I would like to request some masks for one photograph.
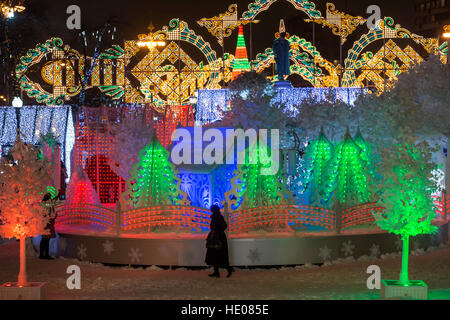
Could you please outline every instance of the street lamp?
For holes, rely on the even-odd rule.
[[[12,106],[16,108],[21,108],[23,106],[23,102],[19,97],[15,97],[12,102]]]

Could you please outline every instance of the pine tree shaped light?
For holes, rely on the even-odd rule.
[[[162,205],[171,205],[180,202],[179,194],[183,196],[183,202],[187,201],[187,195],[179,190],[180,180],[177,176],[177,172],[173,165],[169,161],[169,152],[161,145],[157,139],[156,134],[154,134],[148,145],[140,152],[140,159],[131,172],[131,178],[127,181],[128,191],[128,203],[137,208]]]
[[[350,135],[348,127],[347,128],[343,141],[338,144],[335,149],[334,155],[330,163],[329,174],[327,185],[327,193],[330,194],[335,190],[335,194],[337,199],[341,204],[354,205],[365,202],[369,200],[368,184],[366,163],[361,157],[361,150]]]
[[[243,29],[243,25],[240,25],[239,28],[238,32],[238,36],[234,63],[232,71],[232,78],[235,79],[239,74],[243,72],[250,71],[250,66],[248,58]]]

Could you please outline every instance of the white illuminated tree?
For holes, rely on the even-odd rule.
[[[18,286],[27,286],[26,263],[26,238],[48,233],[49,231],[45,229],[50,219],[53,218],[48,211],[40,203],[47,185],[51,182],[51,178],[48,173],[48,169],[49,163],[39,154],[38,149],[31,145],[26,145],[19,136],[18,133],[14,146],[10,152],[12,159],[2,158],[0,169],[0,236],[7,238],[15,238],[20,240],[20,270],[18,278]]]

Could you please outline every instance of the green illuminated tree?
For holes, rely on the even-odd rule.
[[[372,145],[367,142],[363,137],[361,133],[360,129],[358,126],[357,132],[353,140],[356,144],[361,150],[360,157],[365,161],[368,172],[372,178],[375,178],[376,173],[375,172],[375,164],[378,160],[375,160],[376,154],[372,152],[374,150],[373,149]]]
[[[370,199],[368,184],[369,183],[367,166],[361,155],[362,151],[351,137],[348,128],[342,141],[336,145],[333,157],[330,162],[328,174],[326,180],[326,194],[332,196],[334,190],[334,199],[344,206],[351,206],[366,202]],[[329,202],[331,197],[325,200]]]
[[[241,208],[245,209],[266,206],[271,206],[283,203],[285,199],[285,189],[282,180],[281,170],[279,170],[275,173],[265,175],[261,173],[263,168],[270,168],[270,163],[264,160],[268,155],[268,148],[258,143],[254,148],[249,147],[249,155],[243,165],[238,165],[238,170],[242,176],[243,188],[244,191],[242,201]],[[251,160],[253,156],[253,163]]]
[[[433,171],[436,167],[431,160],[431,149],[426,142],[417,145],[411,143],[399,144],[393,148],[387,148],[382,151],[383,161],[381,168],[383,179],[376,188],[380,191],[380,205],[386,208],[384,213],[374,213],[378,226],[383,229],[395,234],[400,235],[403,243],[402,262],[400,281],[402,285],[407,285],[409,281],[408,272],[409,238],[416,235],[436,232],[437,228],[430,223],[435,217],[435,207],[433,203],[432,194],[437,187],[432,179]]]
[[[177,173],[174,165],[169,162],[169,153],[159,142],[154,134],[150,142],[140,153],[139,160],[133,168],[130,174],[131,178],[127,182],[127,190],[124,201],[129,205],[138,208],[161,205],[182,204],[187,204],[187,195],[179,189],[181,180],[177,177]]]
[[[298,179],[293,183],[297,184],[301,184],[301,186],[295,186],[295,195],[300,198],[302,194],[306,192],[310,194],[309,203],[319,205],[321,201],[326,195],[325,189],[327,172],[328,166],[333,154],[333,145],[327,138],[324,133],[323,129],[322,127],[319,136],[316,140],[311,141],[307,147],[303,159],[303,164],[300,168],[301,171]]]

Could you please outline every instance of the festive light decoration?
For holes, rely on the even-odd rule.
[[[277,173],[270,175],[265,175],[261,174],[261,168],[270,168],[270,164],[263,164],[264,159],[268,157],[268,150],[267,146],[263,146],[258,143],[248,148],[248,154],[243,165],[238,165],[238,175],[242,177],[243,195],[241,209],[246,209],[264,206],[271,206],[285,203],[286,191],[283,185],[282,178],[280,169]],[[250,162],[250,159],[255,162]]]
[[[305,19],[305,21],[320,24],[331,29],[333,34],[341,37],[341,44],[345,43],[347,37],[355,31],[358,26],[364,24],[367,20],[360,16],[352,16],[348,14],[338,11],[333,3],[326,3],[326,18],[312,19]]]
[[[413,62],[420,62],[422,58],[412,47],[408,46],[403,50],[396,45],[393,39],[410,39],[424,48],[429,53],[436,53],[440,52],[439,44],[437,39],[427,39],[412,33],[398,24],[394,26],[394,20],[390,17],[386,17],[378,22],[378,26],[364,35],[357,41],[353,45],[349,51],[344,63],[344,70],[342,78],[342,86],[349,87],[356,87],[369,86],[366,82],[370,82],[376,89],[381,92],[391,87],[393,82],[398,74],[407,71]],[[386,46],[378,51],[375,55],[371,52],[363,50],[375,42],[382,39],[387,39]],[[397,65],[399,60],[402,65]],[[355,75],[361,73],[359,77]]]
[[[102,93],[115,100],[124,99],[125,103],[142,104],[151,104],[158,112],[163,113],[167,105],[183,105],[189,102],[189,98],[199,89],[215,90],[232,80],[232,67],[247,69],[247,65],[240,67],[240,59],[226,52],[218,58],[211,45],[189,28],[187,23],[179,19],[172,19],[169,24],[158,31],[138,36],[138,40],[126,41],[123,48],[116,45],[100,54],[98,58],[98,62],[92,70],[92,78],[86,89],[98,88]],[[394,25],[393,18],[387,17],[377,23],[377,27],[370,31],[353,44],[343,65],[335,65],[321,56],[315,47],[305,39],[293,35],[288,38],[291,45],[290,58],[291,63],[290,70],[292,75],[298,75],[316,87],[358,87],[373,88],[378,93],[391,88],[398,75],[423,59],[413,45],[418,45],[428,53],[439,53],[442,61],[446,62],[447,42],[439,44],[438,39],[428,39],[412,33],[399,25]],[[64,45],[61,39],[53,38],[30,50],[21,58],[15,72],[22,90],[41,104],[62,104],[80,93],[81,86],[76,80],[74,67],[80,70],[91,63],[92,57],[85,58],[75,50]],[[309,20],[330,27],[333,33],[340,35],[343,42],[364,19],[337,11],[331,3],[327,3],[327,17],[324,18],[313,2],[304,0],[287,0],[294,6],[294,10],[304,11]],[[255,17],[260,13],[268,9],[277,0],[256,0],[238,20],[234,4],[230,6],[228,12],[212,18],[204,18],[197,22],[218,38],[219,44],[236,26],[256,22]],[[255,61],[250,61],[248,69],[261,73],[271,69],[274,62],[272,49],[268,48],[264,52],[257,54]],[[28,73],[30,67],[42,62],[41,75],[43,82],[33,82]],[[186,44],[199,50],[204,56],[202,60],[196,61],[187,54]],[[378,40],[382,40],[383,44],[372,51],[364,50]],[[404,39],[410,39],[410,45],[403,46]],[[52,89],[51,93],[42,88],[49,85]],[[72,60],[67,61],[66,52],[69,52]],[[395,43],[395,39],[403,39],[401,43]],[[51,60],[43,62],[45,56],[50,59],[51,54]],[[141,54],[146,55],[136,61]]]
[[[1,12],[5,18],[13,18],[16,11],[17,12],[21,12],[25,10],[26,9],[24,5],[24,0],[5,0],[0,3],[0,10]]]
[[[326,137],[322,127],[318,137],[318,138],[310,143],[307,147],[303,158],[305,163],[301,168],[302,170],[299,177],[295,182],[297,184],[301,184],[296,195],[299,197],[308,189],[310,197],[308,203],[317,204],[317,205],[322,204],[321,200],[326,198],[327,172],[328,166],[333,154],[333,145]]]
[[[206,27],[209,33],[210,33],[218,39],[219,45],[223,46],[223,39],[230,36],[235,28],[239,26],[248,24],[253,22],[259,22],[257,21],[239,20],[237,14],[237,4],[231,4],[226,12],[218,15],[211,18],[203,18],[196,22],[201,26]]]
[[[243,27],[241,24],[239,27],[237,42],[236,50],[235,54],[235,58],[232,71],[232,79],[236,78],[239,74],[243,72],[250,71],[250,67],[248,59],[247,52],[244,35],[243,31]]]
[[[366,204],[358,205],[354,207],[348,208],[343,210],[341,214],[341,226],[342,230],[348,229],[357,226],[365,224],[373,224],[375,221],[374,214],[379,213],[384,213],[385,208],[381,206],[376,203],[368,203]]]
[[[97,205],[82,203],[68,202],[66,201],[63,206],[56,208],[57,214],[57,218],[54,225],[78,225],[76,226],[84,225],[93,226],[95,229],[103,231],[116,231],[117,229],[116,220],[117,216],[116,212],[107,208]]]
[[[51,134],[54,138],[52,145],[57,144],[61,149],[61,159],[65,164],[70,176],[70,154],[72,150],[74,141],[72,115],[70,107],[66,106],[25,106],[17,110],[19,113],[19,123],[17,120],[15,107],[0,107],[0,156],[6,153],[13,145],[16,137],[17,129],[20,129],[23,138],[25,142],[35,145],[41,145],[43,141],[41,137]]]
[[[347,129],[343,141],[337,144],[335,148],[334,153],[329,165],[329,172],[327,176],[326,194],[332,196],[334,190],[336,199],[343,205],[350,206],[366,202],[369,200],[368,183],[368,178],[365,161],[361,157],[361,150],[351,137],[348,128]],[[329,198],[324,201],[329,201]]]
[[[77,167],[77,169],[73,173],[71,177],[67,188],[65,205],[70,205],[74,206],[78,204],[100,205],[100,201],[98,195],[91,182],[81,167]]]
[[[416,235],[436,232],[437,228],[431,223],[435,217],[435,206],[432,198],[432,194],[435,190],[435,186],[432,180],[432,173],[436,166],[431,162],[431,153],[425,144],[415,145],[406,143],[402,145],[396,145],[393,150],[385,150],[383,153],[383,170],[384,178],[382,182],[379,186],[381,193],[380,205],[386,208],[383,213],[374,214],[377,224],[383,229],[395,234],[400,235],[403,243],[402,266],[402,270],[400,276],[400,283],[405,286],[409,284],[408,270],[409,238]]]
[[[182,204],[188,204],[187,194],[179,189],[181,181],[178,177],[176,170],[173,165],[169,161],[169,155],[166,149],[160,144],[155,135],[153,135],[152,139],[148,145],[140,152],[140,160],[134,167],[131,173],[131,177],[127,182],[127,191],[124,195],[123,199],[128,206],[132,206],[138,208],[161,205]]]
[[[365,88],[290,88],[288,89],[277,89],[276,95],[272,101],[272,103],[285,105],[287,110],[294,113],[298,110],[297,106],[307,99],[314,99],[320,101],[333,97],[333,101],[341,101],[349,105],[353,105],[358,96],[367,92]],[[230,97],[228,89],[220,89],[216,90],[200,90],[196,107],[196,120],[203,124],[211,123],[221,119],[223,112],[229,109],[230,101]]]
[[[49,185],[50,179],[47,168],[48,164],[45,160],[38,159],[38,149],[31,145],[26,145],[20,137],[18,131],[14,145],[11,153],[12,159],[6,161],[4,157],[0,163],[0,219],[2,223],[0,227],[0,236],[4,238],[15,238],[20,239],[20,271],[18,279],[18,284],[22,286],[27,285],[26,266],[26,238],[49,233],[45,228],[50,219],[53,218],[48,211],[43,208],[40,204],[45,188]]]
[[[109,164],[112,152],[112,142],[111,137],[108,133],[108,118],[113,116],[113,109],[110,114],[106,112],[106,108],[92,108],[84,107],[79,115],[79,119],[76,130],[76,136],[74,156],[74,166],[83,168],[93,185],[102,203],[115,203],[119,199],[120,193],[124,191],[125,187],[125,180],[114,173]]]
[[[248,20],[252,20],[260,13],[269,9],[272,4],[278,0],[257,0],[247,6],[249,10],[244,12],[242,15],[242,19]],[[315,4],[313,2],[305,0],[286,0],[289,2],[298,10],[300,10],[307,14],[309,18],[320,18],[322,13],[315,8]]]
[[[202,37],[197,35],[189,27],[187,23],[178,19],[172,19],[158,34],[168,41],[166,46],[160,51],[156,49],[151,50],[143,59],[130,70],[132,75],[140,81],[140,88],[136,89],[126,78],[125,102],[130,103],[151,103],[159,112],[163,112],[166,105],[181,105],[188,101],[195,91],[200,88],[218,88],[221,80],[229,81],[231,74],[231,66],[232,56],[228,54],[222,58],[228,61],[217,58],[209,43],[204,41]],[[182,42],[192,45],[201,51],[207,63],[194,61],[181,46]],[[126,41],[125,46],[125,61],[130,61],[141,49],[136,41]],[[222,67],[226,68],[221,71]]]

